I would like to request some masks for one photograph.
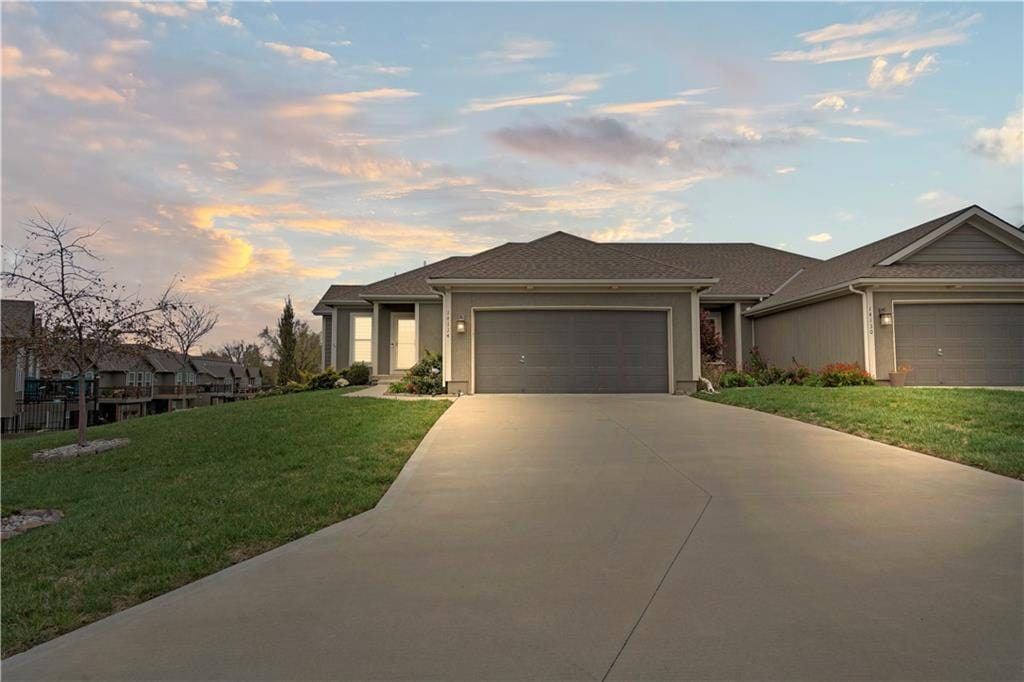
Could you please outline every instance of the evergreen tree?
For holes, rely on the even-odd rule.
[[[294,311],[290,297],[288,297],[281,316],[278,321],[278,336],[280,347],[278,374],[277,380],[281,386],[291,381],[299,381],[299,375],[295,356],[296,346],[295,321]]]

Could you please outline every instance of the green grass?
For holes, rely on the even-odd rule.
[[[715,395],[700,393],[697,397],[710,401],[773,413],[940,457],[1015,478],[1024,478],[1024,392],[972,389],[943,389],[868,387],[823,388],[792,386],[768,386],[752,388],[726,389]]]
[[[89,438],[126,436],[132,439],[130,446],[89,457],[57,463],[36,463],[29,458],[33,451],[74,441],[74,434],[66,432],[3,442],[2,454],[3,509],[30,508],[60,508],[66,515],[61,522],[2,542],[2,651],[8,656],[373,507],[393,481],[423,436],[449,405],[448,401],[403,401],[345,397],[337,390],[296,394],[173,413],[90,429]]]

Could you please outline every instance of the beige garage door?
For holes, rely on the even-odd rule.
[[[916,385],[982,386],[987,385],[1024,385],[1024,304],[971,303],[967,304],[897,304],[894,309],[897,364],[907,363],[914,367],[906,383]]]

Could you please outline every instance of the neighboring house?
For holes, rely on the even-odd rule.
[[[755,344],[767,359],[783,366],[795,362],[814,367],[837,361],[856,362],[883,381],[898,362],[916,366],[908,384],[1024,384],[1024,238],[1020,230],[975,205],[826,261],[752,244],[597,243],[559,231],[527,243],[507,243],[473,256],[452,257],[367,285],[332,285],[312,312],[323,317],[324,367],[367,363],[378,378],[395,377],[415,363],[425,350],[442,351],[444,379],[450,393],[692,392],[700,375],[699,312],[707,309],[724,337],[727,362],[742,365]]]
[[[94,364],[92,372],[98,382],[95,390],[101,419],[108,422],[143,416],[155,411],[152,403],[155,377],[154,367],[147,358],[147,352],[142,348],[130,347],[109,354],[102,360]]]
[[[197,374],[190,358],[183,363],[181,354],[156,349],[146,352],[146,358],[154,369],[153,408],[156,413],[163,413],[181,409],[186,409],[196,406],[197,384]]]
[[[35,331],[35,309],[33,301],[11,300],[0,300],[0,356],[2,356],[2,366],[0,392],[0,417],[5,431],[12,428],[17,418],[19,403],[24,399],[26,379],[37,377],[38,368],[28,345]]]

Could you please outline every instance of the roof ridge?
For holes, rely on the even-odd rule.
[[[475,266],[489,261],[508,252],[508,251],[497,252],[501,246],[511,246],[518,247],[514,251],[534,243],[537,239],[529,242],[506,242],[503,244],[492,248],[490,251],[495,252],[484,258],[475,261],[470,265]],[[464,267],[460,267],[442,274],[445,277],[450,277],[460,271]]]
[[[687,242],[682,242],[674,241],[672,242],[616,242],[621,246],[653,246],[672,247],[676,246],[685,247],[712,247],[747,246],[774,251],[774,252],[818,262],[824,262],[817,258],[778,247],[770,246],[756,242],[751,241],[739,242],[711,242],[707,241]]]
[[[709,276],[669,263],[642,255],[629,252],[606,243],[593,242],[601,246],[629,256],[635,258],[641,259],[671,268],[694,278],[704,278]]]

